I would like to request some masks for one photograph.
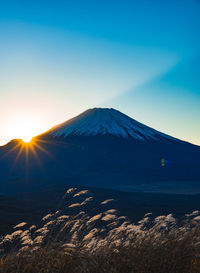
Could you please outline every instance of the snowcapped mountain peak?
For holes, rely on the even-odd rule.
[[[48,135],[55,137],[66,137],[70,135],[86,136],[109,135],[126,138],[133,138],[139,140],[152,140],[150,139],[158,140],[164,137],[164,138],[173,139],[172,137],[168,136],[140,123],[119,111],[112,108],[92,108],[94,109],[89,109],[77,116],[59,125],[54,127],[47,132],[47,136]]]

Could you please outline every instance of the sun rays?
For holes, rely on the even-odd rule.
[[[35,159],[35,160],[41,169],[43,169],[43,166],[41,158],[44,154],[53,159],[54,159],[54,157],[48,150],[46,146],[52,142],[45,140],[44,140],[37,138],[31,138],[28,142],[28,139],[24,140],[20,139],[11,141],[7,146],[8,146],[7,152],[3,155],[3,158],[10,157],[8,156],[13,156],[13,161],[10,172],[15,168],[17,163],[22,159],[23,159],[25,172],[26,171],[27,173],[29,168],[30,159]]]

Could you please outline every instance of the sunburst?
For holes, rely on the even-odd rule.
[[[22,157],[24,157],[25,161],[25,170],[26,172],[29,168],[29,160],[30,156],[33,156],[36,160],[39,166],[43,169],[41,160],[39,154],[40,152],[44,153],[50,157],[54,159],[54,156],[43,146],[47,146],[44,144],[50,144],[50,142],[49,141],[45,141],[41,139],[37,138],[30,138],[32,139],[20,140],[16,140],[16,142],[13,147],[9,148],[5,154],[4,153],[4,157],[7,157],[12,154],[15,153],[16,155],[14,159],[13,163],[11,167],[11,171],[15,168],[16,164],[20,159]]]

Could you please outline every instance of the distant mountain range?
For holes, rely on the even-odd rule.
[[[182,182],[187,183],[196,182],[200,181],[200,147],[180,140],[164,134],[141,123],[114,109],[102,108],[94,108],[86,111],[78,116],[52,128],[43,134],[33,138],[32,142],[27,144],[20,140],[14,140],[4,146],[0,147],[0,193],[8,193],[24,191],[31,191],[46,187],[50,185],[63,184],[70,185],[74,184],[85,185],[95,187],[107,187],[118,188],[122,186],[137,186],[145,183],[149,184],[157,182],[162,183],[170,182],[175,183],[180,186]]]

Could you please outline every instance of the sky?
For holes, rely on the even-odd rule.
[[[47,130],[53,126],[66,120],[89,108],[98,107],[113,107],[141,122],[158,130],[184,140],[200,145],[200,0],[136,0],[78,0],[33,0],[0,0],[0,144],[4,144],[14,138],[28,139]]]

